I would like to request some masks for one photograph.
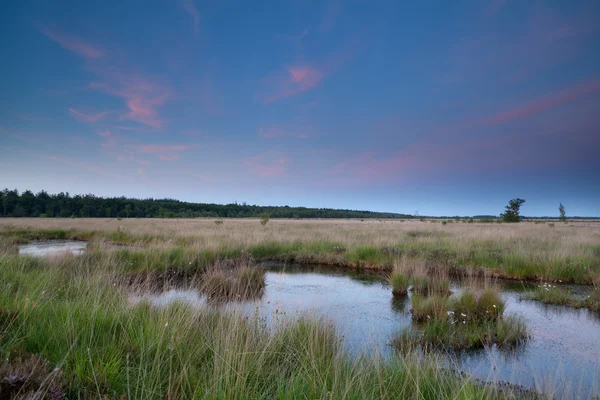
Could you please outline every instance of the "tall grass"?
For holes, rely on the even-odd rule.
[[[0,259],[0,315],[4,318],[0,334],[1,380],[21,370],[24,357],[33,357],[45,366],[34,376],[26,377],[26,393],[35,393],[37,397],[49,396],[49,387],[43,385],[39,374],[60,374],[61,391],[69,398],[138,398],[142,399],[217,398],[263,399],[268,398],[408,398],[419,399],[494,398],[507,394],[473,383],[442,368],[442,363],[433,358],[420,359],[410,355],[387,361],[374,357],[352,358],[341,349],[341,337],[332,326],[324,321],[308,317],[287,320],[267,327],[263,321],[210,308],[198,309],[179,302],[159,309],[145,303],[132,306],[128,301],[128,287],[114,280],[131,268],[122,254],[110,252],[42,261],[28,257],[4,256]]]
[[[518,224],[450,224],[446,226],[417,221],[404,222],[367,220],[363,222],[350,220],[272,220],[265,228],[249,220],[228,220],[226,224],[218,226],[211,220],[196,219],[192,220],[128,219],[120,221],[108,219],[20,219],[2,218],[0,222],[0,236],[15,238],[22,241],[62,238],[80,239],[105,238],[113,242],[166,250],[181,246],[210,256],[222,253],[249,251],[259,259],[271,259],[361,267],[391,268],[396,258],[402,254],[414,259],[435,259],[432,255],[449,255],[437,261],[450,265],[456,271],[472,267],[484,267],[497,275],[523,279],[541,279],[568,282],[591,283],[600,273],[599,226],[597,222],[573,222],[549,229],[545,226],[525,222]]]

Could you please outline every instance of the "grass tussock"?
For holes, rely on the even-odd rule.
[[[450,287],[450,283],[449,279],[445,278],[438,277],[418,276],[412,277],[412,288],[413,292],[419,295],[424,296],[447,296],[451,294]]]
[[[392,291],[394,296],[407,296],[410,281],[408,276],[399,271],[393,271],[389,278],[389,282],[392,287]]]
[[[265,272],[263,268],[244,264],[235,266],[231,268],[226,267],[219,263],[207,269],[203,274],[199,283],[199,287],[200,291],[207,294],[210,299],[247,299],[260,296],[265,287]]]
[[[488,288],[475,293],[467,290],[455,299],[444,296],[434,296],[424,297],[413,294],[411,311],[413,320],[421,324],[416,328],[404,330],[393,342],[394,346],[403,351],[411,350],[418,346],[427,349],[438,348],[459,350],[464,349],[477,348],[494,344],[499,346],[516,345],[527,339],[528,335],[524,320],[514,317],[504,317],[504,303],[498,291],[492,288]]]
[[[125,286],[115,285],[110,278],[126,271],[119,254],[107,253],[43,261],[28,257],[6,256],[0,259],[0,308],[3,316],[15,322],[4,325],[0,340],[2,396],[20,398],[34,393],[45,394],[46,398],[121,398],[144,399],[185,398],[243,398],[247,399],[284,398],[413,398],[417,399],[496,398],[505,395],[443,369],[441,362],[435,358],[407,355],[388,361],[374,357],[352,358],[341,349],[341,338],[335,329],[324,321],[308,317],[282,321],[274,326],[266,326],[262,320],[229,313],[212,308],[200,309],[177,302],[161,309],[145,303],[130,305]]]

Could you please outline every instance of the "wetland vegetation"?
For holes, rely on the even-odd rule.
[[[432,222],[330,221],[272,220],[263,227],[258,220],[226,220],[216,225],[213,220],[5,219],[0,220],[0,314],[1,392],[9,398],[36,394],[39,398],[127,397],[132,398],[323,398],[500,398],[532,395],[518,386],[499,387],[493,378],[486,384],[452,371],[444,354],[420,349],[512,348],[528,342],[540,328],[506,310],[504,295],[489,283],[500,277],[595,284],[599,273],[598,226],[591,222],[561,224],[552,229],[540,224],[441,224]],[[369,307],[370,297],[388,303],[389,316],[348,332],[341,324],[328,321],[336,312],[319,315],[303,312],[296,317],[280,316],[293,304],[301,304],[316,295],[311,286],[298,285],[297,302],[281,306],[277,303],[292,295],[265,266],[292,262],[307,265],[323,264],[338,267],[343,274],[373,272],[376,285],[357,289],[354,310]],[[20,245],[55,239],[88,241],[84,253],[45,257],[18,254]],[[169,301],[157,308],[143,293],[165,293],[183,285],[202,299],[218,299],[217,304],[199,307],[182,300]],[[377,342],[384,345],[381,352],[353,351],[343,343],[360,341],[369,326],[398,319]],[[238,313],[221,304],[245,304]],[[403,350],[391,355],[384,350],[391,344]],[[264,292],[281,288],[279,297]],[[353,293],[337,294],[348,302]],[[339,280],[325,291],[334,293]],[[595,392],[587,380],[586,394]],[[141,301],[131,301],[133,293],[141,296]],[[365,313],[379,313],[380,306]],[[391,285],[379,277],[388,275]],[[468,282],[456,287],[454,280]],[[326,278],[319,275],[317,286]]]

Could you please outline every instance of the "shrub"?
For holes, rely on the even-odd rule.
[[[262,226],[264,226],[268,223],[270,218],[270,214],[267,212],[263,212],[260,216],[260,222]]]

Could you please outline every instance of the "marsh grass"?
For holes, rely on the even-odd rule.
[[[573,297],[568,291],[554,285],[547,283],[545,283],[540,285],[533,291],[524,294],[520,299],[529,300],[541,301],[547,304],[560,305],[579,308],[584,306],[584,302]]]
[[[247,299],[256,297],[261,295],[265,287],[265,270],[259,267],[245,264],[228,267],[222,265],[222,263],[216,263],[215,265],[207,269],[202,275],[199,285],[200,291],[207,294],[209,298],[218,299]]]
[[[192,398],[236,398],[253,399],[276,398],[412,398],[416,399],[501,398],[507,394],[474,383],[444,369],[438,358],[407,355],[388,361],[374,356],[352,358],[342,350],[340,334],[325,321],[308,316],[283,320],[275,325],[267,325],[264,320],[207,308],[198,309],[180,302],[159,309],[143,302],[134,306],[128,302],[129,286],[113,283],[112,278],[131,271],[122,253],[98,251],[79,257],[45,260],[10,255],[0,258],[0,308],[4,315],[15,315],[0,336],[1,372],[10,375],[19,375],[23,364],[29,372],[38,371],[31,363],[39,363],[40,367],[36,377],[19,380],[29,385],[19,394],[42,393],[51,371],[60,372],[60,389],[67,398],[128,398],[137,399]],[[20,355],[33,355],[31,360],[19,359]]]
[[[390,285],[392,286],[392,291],[394,296],[406,296],[408,292],[408,289],[410,281],[408,276],[399,271],[393,271],[389,278]]]
[[[416,328],[407,329],[401,332],[393,341],[393,345],[403,351],[411,350],[418,346],[427,349],[439,348],[459,350],[487,346],[494,344],[499,346],[516,345],[527,339],[528,335],[524,321],[520,318],[514,317],[503,317],[505,305],[498,290],[492,287],[483,289],[476,292],[467,290],[455,298],[443,296],[433,296],[425,297],[417,295],[412,295],[412,306],[411,310],[413,321],[419,324]]]
[[[526,340],[528,334],[525,323],[520,317],[507,317],[502,319],[474,322],[456,323],[452,324],[445,321],[435,320],[415,330],[405,330],[393,340],[392,344],[401,351],[413,350],[418,345],[425,350],[439,349],[448,350],[460,350],[481,348],[487,346],[496,345],[500,347],[505,346],[516,346]]]
[[[423,296],[435,295],[446,296],[451,295],[450,286],[450,281],[446,278],[437,277],[417,276],[412,277],[412,288],[413,292]]]
[[[227,258],[223,253],[249,251],[260,261],[262,257],[274,260],[307,263],[321,263],[341,266],[390,269],[399,253],[415,259],[435,261],[442,254],[449,254],[450,272],[461,273],[471,268],[483,267],[499,276],[522,279],[551,280],[589,284],[600,272],[600,254],[598,250],[599,224],[595,222],[573,222],[550,229],[543,225],[529,224],[457,224],[446,226],[417,221],[390,221],[383,223],[373,220],[271,220],[268,229],[264,229],[253,220],[232,219],[217,227],[211,219],[175,220],[149,219],[128,219],[120,221],[113,219],[24,219],[2,218],[0,222],[0,237],[14,239],[20,243],[35,240],[64,239],[86,240],[103,237],[115,243],[164,250],[179,246],[201,253],[212,260]],[[347,249],[342,254],[336,248]]]

